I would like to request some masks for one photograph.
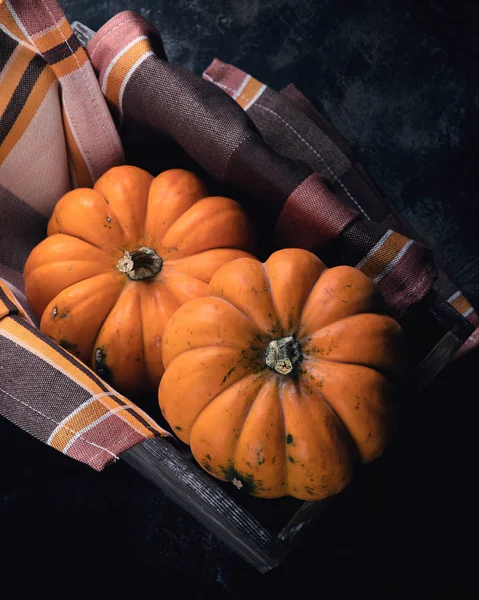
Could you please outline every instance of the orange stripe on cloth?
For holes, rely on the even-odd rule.
[[[35,329],[23,326],[13,319],[7,317],[1,321],[1,334],[46,362],[82,388],[92,396],[91,400],[97,400],[104,408],[96,408],[93,414],[90,409],[86,414],[96,418],[91,423],[98,421],[98,416],[110,412],[118,413],[117,416],[127,423],[136,431],[145,437],[151,437],[157,433],[161,435],[170,435],[164,430],[158,426],[154,420],[126,398],[119,394],[85,365],[62,348],[47,339]],[[82,415],[79,421],[72,421],[66,429],[74,429],[73,424],[87,422]],[[0,309],[11,311],[5,303],[0,303]],[[124,406],[133,409],[130,411],[120,408]],[[10,292],[5,290],[9,297],[14,300]],[[64,423],[59,425],[64,428]],[[0,289],[4,292],[4,286]]]
[[[31,61],[33,54],[30,49],[22,45],[18,45],[2,73],[2,77],[0,81],[1,90],[0,97],[0,116],[3,114],[15,91],[23,76],[26,69]]]
[[[462,315],[466,315],[464,314],[472,312],[472,306],[467,299],[461,292],[449,303]]]
[[[16,300],[14,296],[7,286],[0,281],[0,320],[12,313],[19,313],[23,311]]]
[[[14,312],[27,321],[31,323],[31,320],[25,312],[23,308],[7,285],[0,281],[0,319]]]
[[[69,23],[64,16],[58,23],[38,34],[32,35],[32,39],[40,52],[40,53],[44,53],[53,48],[63,43],[71,36],[73,32]]]
[[[408,238],[395,232],[389,231],[356,267],[373,280],[380,276],[381,274],[396,257],[409,241]]]
[[[79,433],[85,432],[97,425],[109,415],[113,415],[125,422],[135,431],[145,438],[151,437],[154,432],[161,432],[156,424],[150,419],[146,420],[135,405],[131,404],[122,396],[117,396],[105,394],[97,398],[93,397],[60,424],[51,435],[48,444],[62,452],[66,452]],[[138,416],[148,423],[146,425],[138,420]],[[120,397],[121,402],[117,401]]]
[[[69,456],[100,471],[129,448],[149,438],[171,435],[143,413],[137,406],[118,394],[102,381],[100,387],[104,389],[101,393],[91,396],[87,387],[80,385],[70,374],[76,367],[98,381],[98,377],[84,365],[55,345],[31,325],[27,324],[15,313],[0,320],[0,351],[7,350],[19,360],[11,362],[12,376],[0,390],[0,414],[38,439]],[[67,365],[67,370],[59,366],[66,355],[74,365]],[[54,360],[47,356],[43,344],[55,351]],[[37,377],[39,371],[48,382]]]
[[[72,54],[68,57],[63,60],[50,66],[51,68],[59,79],[67,75],[76,70],[80,69],[88,60],[87,54],[81,46]]]
[[[111,61],[105,72],[102,83],[102,90],[108,100],[118,108],[120,108],[122,87],[131,74],[132,68],[144,58],[152,53],[149,40],[144,35],[135,40],[119,53]]]
[[[21,137],[30,124],[53,82],[56,80],[52,70],[47,66],[41,73],[32,90],[19,115],[4,141],[0,147],[0,165],[4,161],[6,157]]]
[[[90,371],[71,354],[36,333],[36,329],[32,331],[26,328],[20,327],[15,321],[7,319],[2,325],[3,336],[4,335],[21,346],[38,356],[56,368],[73,381],[89,392],[93,396],[105,392],[106,384],[94,376],[89,376]]]
[[[64,452],[68,445],[72,442],[79,432],[83,431],[95,423],[110,412],[106,407],[96,400],[92,400],[82,407],[76,412],[68,417],[65,421],[61,423],[50,437],[47,444],[60,451]]]
[[[63,121],[65,136],[71,169],[73,170],[74,183],[74,187],[92,187],[93,183],[92,177],[89,171],[87,164],[73,133],[65,110],[65,106],[63,104],[62,109]]]
[[[233,97],[242,108],[246,110],[258,99],[266,88],[266,86],[259,81],[248,75],[247,75],[243,83],[236,92]]]

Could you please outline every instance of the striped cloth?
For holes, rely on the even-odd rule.
[[[30,0],[17,2],[0,2],[0,340],[0,414],[45,443],[69,456],[100,470],[117,458],[120,453],[148,438],[168,434],[139,408],[120,395],[83,364],[39,332],[28,315],[28,306],[23,291],[22,269],[29,252],[45,236],[47,220],[57,200],[72,187],[89,186],[110,167],[124,162],[123,148],[91,64],[56,2]]]
[[[329,266],[342,263],[356,266],[378,283],[390,311],[400,320],[434,288],[477,327],[475,332],[460,350],[464,353],[479,344],[477,314],[457,287],[438,269],[428,249],[419,243],[380,195],[337,134],[292,84],[279,93],[233,66],[215,59],[201,78],[167,62],[159,33],[145,19],[129,10],[118,14],[101,28],[83,50],[55,0],[0,0],[0,367],[0,414],[51,446],[100,470],[130,447],[148,437],[167,434],[154,421],[67,352],[43,336],[32,321],[23,288],[22,270],[28,253],[45,236],[47,221],[57,200],[70,188],[92,185],[105,170],[124,161],[144,168],[154,174],[171,167],[188,168],[204,178],[211,190],[235,197],[248,209],[262,231],[262,256],[280,247],[297,246],[316,252]]]
[[[148,415],[108,385],[76,358],[39,332],[8,288],[0,281],[0,414],[43,442],[71,457],[100,470],[117,459],[120,453],[141,442],[157,435],[168,435]]]

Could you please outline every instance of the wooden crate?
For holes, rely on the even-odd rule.
[[[338,496],[333,496],[321,501],[302,501],[291,498],[268,500],[245,496],[231,484],[217,481],[198,466],[187,446],[174,439],[157,438],[148,440],[122,454],[121,458],[162,490],[164,494],[189,513],[260,572],[266,572],[278,566],[300,537],[306,533],[309,527]],[[442,370],[473,331],[473,326],[459,313],[433,290],[416,306],[411,310],[401,324],[411,344],[410,349],[415,367],[407,388],[408,397],[418,395]],[[91,29],[76,20],[71,26],[82,45],[86,45],[94,34]],[[273,521],[267,516],[271,512],[284,514],[284,522]],[[269,511],[270,502],[279,510]]]
[[[121,457],[131,466],[156,485],[170,498],[216,535],[260,572],[266,572],[278,566],[300,537],[308,528],[338,496],[333,496],[321,501],[303,501],[287,498],[269,500],[247,497],[230,484],[216,481],[198,466],[187,447],[178,442],[157,438],[145,442],[123,453]],[[416,366],[407,387],[407,395],[417,395],[431,382],[451,359],[456,351],[471,334],[473,330],[472,325],[436,293],[432,291],[415,307],[401,323],[408,337]],[[281,509],[273,512],[284,514],[284,522],[272,524],[267,515],[270,502]]]

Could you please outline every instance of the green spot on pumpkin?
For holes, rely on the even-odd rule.
[[[106,363],[107,355],[104,348],[100,347],[95,350],[94,365],[94,370],[102,379],[108,383],[112,383],[113,375],[111,370]]]
[[[289,462],[294,464],[295,463],[296,463],[295,459],[290,455],[288,455],[288,458]]]
[[[77,344],[72,343],[65,339],[61,339],[58,344],[63,347],[66,350],[78,356],[79,353]]]
[[[310,495],[314,495],[314,489],[308,486],[305,486],[305,491]]]
[[[249,474],[239,473],[231,463],[228,468],[221,466],[219,468],[223,475],[224,479],[233,483],[242,493],[253,495],[263,489],[263,483],[261,480],[255,479],[253,475]]]
[[[286,443],[289,444],[293,444],[293,436],[290,434],[289,433],[286,437]]]
[[[181,431],[182,429],[182,427],[180,426],[175,426],[175,428],[176,430]],[[208,455],[207,458],[210,458]]]

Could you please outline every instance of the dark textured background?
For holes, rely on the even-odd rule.
[[[391,449],[379,460],[366,468],[362,477],[346,491],[282,567],[266,575],[257,574],[138,475],[121,462],[100,475],[29,438],[7,422],[0,421],[0,580],[39,592],[42,582],[57,593],[91,595],[95,585],[89,575],[99,576],[106,585],[126,591],[127,582],[136,580],[138,595],[188,593],[197,598],[286,598],[301,594],[345,598],[351,594],[371,598],[427,598],[440,591],[453,591],[456,599],[479,593],[475,546],[478,534],[475,478],[477,471],[477,387],[478,352],[448,369],[417,401],[404,403],[401,431]],[[293,81],[341,133],[378,186],[434,250],[437,259],[477,305],[479,300],[478,203],[479,97],[479,23],[471,2],[418,2],[395,0],[230,0],[124,1],[64,0],[60,2],[70,20],[79,20],[95,30],[120,10],[134,9],[158,26],[170,61],[200,74],[215,57],[233,63],[277,89]],[[16,573],[27,566],[31,575],[19,577]],[[58,572],[65,574],[66,583],[56,583]],[[84,575],[72,575],[82,563]]]

